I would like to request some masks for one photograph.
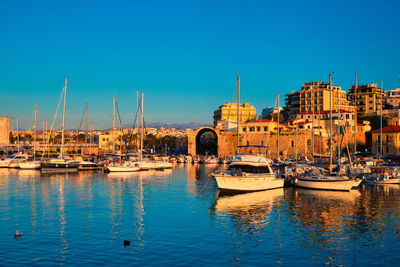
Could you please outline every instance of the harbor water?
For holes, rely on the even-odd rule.
[[[216,265],[227,266],[302,265],[312,266],[331,265],[335,266],[400,265],[400,185],[361,187],[350,192],[333,192],[287,188],[230,196],[219,196],[215,181],[208,176],[215,166],[181,164],[169,170],[126,173],[79,172],[66,174],[60,174],[12,169],[0,169],[0,266],[53,265],[162,265],[203,266]],[[23,235],[15,236],[15,231],[19,231]]]

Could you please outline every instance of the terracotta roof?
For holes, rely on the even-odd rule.
[[[314,111],[315,116],[317,114],[330,114],[330,110],[324,110],[322,111]],[[311,114],[314,112],[310,111],[305,111],[297,113],[301,115],[304,114]],[[340,112],[343,113],[351,113],[350,111],[342,109],[340,109]],[[337,110],[332,110],[332,114],[334,114],[338,113]]]
[[[262,119],[260,120],[248,121],[244,123],[253,123],[268,122],[273,122],[270,120],[266,119]]]
[[[382,133],[387,133],[400,132],[400,125],[394,125],[390,126],[387,126],[383,128],[382,129]],[[373,131],[371,132],[373,133],[380,133],[380,129],[378,129]]]

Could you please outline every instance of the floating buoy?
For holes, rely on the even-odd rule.
[[[130,246],[130,241],[128,240],[124,240],[123,245],[124,243],[124,247],[129,246]]]
[[[20,231],[16,230],[15,232],[14,230],[14,239],[17,239],[22,236],[22,233]]]

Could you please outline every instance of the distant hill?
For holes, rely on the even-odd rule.
[[[194,129],[208,125],[206,124],[192,122],[186,123],[173,123],[169,124],[160,122],[150,122],[148,123],[144,123],[146,124],[145,126],[149,128],[162,128],[160,127],[167,128],[185,129],[187,128]]]

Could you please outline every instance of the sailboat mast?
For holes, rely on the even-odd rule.
[[[383,148],[382,131],[382,125],[383,127],[382,118],[382,106],[383,102],[382,104],[383,87],[383,82],[381,79],[381,86],[380,97],[381,95],[380,100],[380,146],[381,158],[383,158]]]
[[[337,149],[338,149],[337,155],[339,164],[340,164],[341,150],[340,133],[340,100],[339,93],[340,95],[339,87],[337,87],[337,110],[338,110],[337,114],[338,118],[337,117],[338,125],[337,133],[338,137],[338,145]]]
[[[354,124],[355,122],[354,129],[354,156],[355,156],[357,149],[357,72],[355,75],[355,87],[354,96],[355,100],[354,101],[355,109]]]
[[[144,118],[143,114],[144,108],[144,92],[142,92],[141,99],[142,100],[141,107],[141,142],[140,146],[141,144],[140,157],[140,161],[144,160],[143,159],[143,146],[144,130]]]
[[[279,125],[280,121],[279,114],[280,116],[279,107],[279,91],[277,94],[277,110],[278,108],[277,113],[277,160],[279,160],[280,153],[279,148],[280,129]]]
[[[314,85],[312,85],[312,108],[311,106],[312,110],[312,160],[314,164],[314,115],[315,117],[314,112]]]
[[[239,139],[240,141],[239,135],[240,117],[240,76],[238,73],[237,78],[237,150],[236,154],[239,154]]]
[[[35,108],[34,111],[35,109],[34,125],[34,154],[33,152],[34,156],[34,160],[36,160],[36,135],[37,119],[37,104],[35,104]]]
[[[139,130],[139,93],[137,89],[137,104],[136,121],[136,126],[137,130],[136,135],[136,144],[137,152],[139,152],[140,141]]]
[[[85,129],[86,127],[85,132],[85,151],[86,149],[85,153],[88,154],[87,142],[88,132],[88,102],[86,102],[86,122]]]
[[[19,135],[19,123],[18,118],[16,118],[17,130],[17,147],[18,153],[20,152],[20,148]]]
[[[113,131],[113,154],[115,154],[115,108],[116,98],[117,97],[113,96],[113,119],[112,123]]]
[[[61,158],[63,158],[64,154],[64,143],[65,137],[64,133],[65,127],[65,117],[66,103],[66,99],[67,83],[67,79],[68,81],[67,77],[65,80],[64,95],[63,111],[62,126],[62,132],[61,149]]]
[[[330,153],[330,162],[329,169],[331,173],[332,171],[332,74],[329,75],[330,82],[329,80],[330,88],[330,147],[329,145]]]

